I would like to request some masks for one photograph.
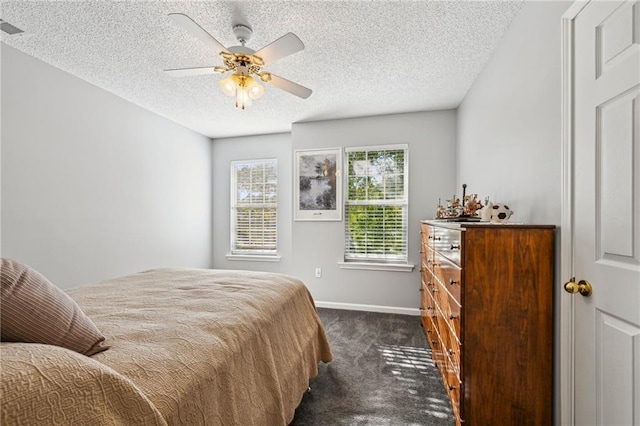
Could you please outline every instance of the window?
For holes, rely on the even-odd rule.
[[[384,146],[352,148],[346,148],[347,172],[345,206],[345,262],[407,263],[407,226],[408,204],[408,145],[388,145]]]
[[[233,161],[231,165],[231,255],[276,255],[277,243],[277,160],[273,159],[259,160]]]

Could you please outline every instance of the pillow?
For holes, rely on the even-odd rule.
[[[90,356],[110,348],[104,343],[105,337],[68,294],[54,285],[38,272],[26,265],[14,260],[2,258],[0,266],[0,329],[2,341],[50,344],[63,347]]]

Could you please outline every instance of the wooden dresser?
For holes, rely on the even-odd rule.
[[[553,292],[554,272],[554,226],[506,225],[436,221],[421,221],[421,278],[421,320],[434,357],[451,400],[457,424],[466,426],[507,425],[552,425]]]

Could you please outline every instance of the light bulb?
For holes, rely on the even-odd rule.
[[[264,92],[264,87],[256,82],[255,79],[251,78],[251,81],[254,83],[250,85],[249,90],[249,97],[254,100],[258,99],[263,96]]]
[[[232,96],[236,95],[236,82],[234,78],[232,78],[236,75],[231,75],[223,79],[219,82],[220,87],[224,94],[228,96]]]

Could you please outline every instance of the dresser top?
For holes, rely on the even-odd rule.
[[[434,219],[432,220],[421,220],[421,223],[425,223],[434,226],[456,230],[463,231],[467,228],[533,228],[537,229],[546,228],[554,229],[556,225],[540,225],[516,223],[506,223],[476,222],[445,220],[440,220]]]

